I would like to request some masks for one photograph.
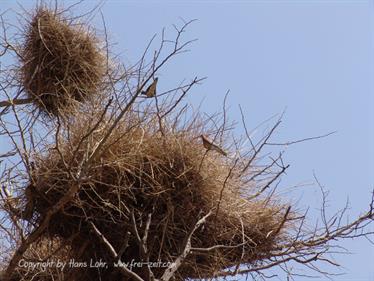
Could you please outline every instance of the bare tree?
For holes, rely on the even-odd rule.
[[[0,136],[7,144],[0,153],[1,169],[1,205],[0,244],[3,272],[0,280],[159,280],[210,279],[230,276],[245,275],[266,280],[268,268],[280,267],[292,278],[294,273],[287,266],[291,261],[325,275],[330,275],[317,267],[321,262],[338,266],[329,256],[342,250],[335,241],[363,237],[370,238],[373,234],[367,226],[373,221],[374,197],[369,200],[367,210],[354,220],[346,221],[347,206],[331,217],[327,216],[327,194],[320,184],[322,201],[320,222],[312,225],[306,214],[298,212],[296,207],[277,195],[278,184],[289,166],[283,162],[283,151],[274,157],[265,151],[270,147],[286,145],[323,137],[327,135],[293,141],[283,144],[271,140],[281,121],[282,117],[258,140],[253,140],[242,117],[242,124],[246,133],[243,137],[234,137],[232,133],[235,124],[228,122],[225,98],[222,113],[206,117],[183,100],[204,78],[197,77],[180,83],[171,90],[157,91],[151,95],[141,95],[173,58],[186,52],[194,40],[183,41],[183,35],[193,20],[173,26],[173,38],[169,38],[165,30],[152,38],[138,62],[130,66],[120,63],[115,55],[110,53],[105,24],[103,19],[104,44],[100,52],[99,82],[91,80],[92,75],[79,74],[91,57],[75,56],[66,35],[84,31],[75,27],[77,17],[68,16],[74,6],[63,9],[43,6],[36,7],[36,13],[25,16],[34,32],[15,27],[1,15],[0,57],[9,62],[0,68]],[[44,78],[45,72],[52,64],[65,74],[61,78],[52,77],[53,95],[34,87],[36,77]],[[31,74],[25,54],[35,38],[39,59]],[[59,269],[55,263],[47,271],[22,265],[43,264],[50,260],[65,262],[67,266]],[[86,265],[94,260],[103,260],[104,267],[73,267],[72,259]],[[64,36],[57,37],[47,31],[52,22]],[[65,56],[76,59],[60,65],[54,59]],[[78,19],[89,18],[98,11],[98,7]],[[201,143],[200,135],[207,136],[208,145]],[[44,89],[51,89],[51,84],[37,84]],[[64,90],[74,80],[75,88]],[[89,91],[81,92],[88,83]],[[57,46],[62,53],[56,53]]]

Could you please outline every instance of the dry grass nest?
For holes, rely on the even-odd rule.
[[[72,240],[71,246],[75,260],[89,261],[90,259],[112,261],[107,249],[98,236],[92,231],[91,222],[95,225],[118,252],[123,245],[125,234],[130,231],[128,246],[121,257],[122,262],[141,261],[140,251],[134,234],[133,217],[141,237],[144,233],[146,222],[151,217],[147,243],[151,261],[172,262],[183,250],[183,242],[199,218],[213,210],[206,223],[195,232],[192,238],[192,248],[204,248],[219,245],[225,245],[230,247],[219,247],[207,253],[198,251],[192,252],[176,274],[177,280],[212,277],[221,270],[241,264],[255,264],[270,256],[272,250],[282,241],[283,229],[276,236],[268,234],[278,228],[286,206],[261,199],[248,200],[244,197],[254,188],[252,183],[245,182],[252,172],[241,173],[243,166],[237,165],[233,170],[231,161],[213,151],[206,152],[198,137],[198,133],[190,130],[171,131],[163,135],[153,130],[157,124],[150,122],[143,126],[122,126],[112,134],[98,157],[92,161],[86,171],[84,180],[76,197],[51,219],[48,229],[48,235]],[[33,205],[32,221],[37,222],[44,218],[46,213],[76,182],[70,175],[76,174],[84,158],[92,152],[92,148],[103,135],[104,129],[97,129],[89,138],[83,138],[88,129],[87,123],[81,121],[69,130],[69,135],[59,145],[60,153],[52,149],[45,155],[35,159],[34,182],[26,188],[31,191],[27,204]],[[92,269],[82,270],[78,273],[81,280],[95,280],[100,273],[102,280],[115,280],[116,268]],[[154,268],[155,276],[159,277],[166,268]],[[144,277],[143,269],[139,268],[136,272]]]
[[[54,12],[46,8],[38,7],[31,18],[25,32],[25,39],[20,53],[22,58],[21,63],[20,73],[22,84],[29,98],[35,99],[35,103],[42,111],[54,115],[60,114],[61,109],[65,109],[77,102],[81,102],[100,91],[104,75],[106,70],[103,52],[99,46],[99,42],[93,31],[89,30],[83,25],[77,22],[63,17],[61,13]]]

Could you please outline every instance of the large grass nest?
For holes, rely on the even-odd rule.
[[[95,35],[93,31],[76,21],[63,17],[63,13],[58,13],[44,7],[38,7],[35,11],[28,24],[25,31],[25,39],[20,53],[22,58],[21,63],[20,73],[23,86],[28,96],[34,100],[36,105],[43,111],[49,114],[56,115],[60,113],[61,109],[66,109],[71,105],[77,102],[81,102],[101,91],[103,78],[105,74],[105,63],[103,52],[100,48],[98,39]]]
[[[213,151],[206,152],[198,137],[199,133],[189,130],[172,131],[162,134],[153,130],[157,124],[151,122],[143,126],[132,126],[128,120],[123,120],[124,125],[114,131],[101,152],[89,165],[77,196],[52,218],[48,227],[48,235],[72,240],[71,246],[75,260],[88,261],[101,259],[108,262],[113,261],[106,247],[91,227],[93,223],[118,252],[123,247],[124,237],[130,232],[128,247],[121,257],[122,262],[142,261],[134,233],[133,221],[135,220],[140,236],[143,237],[145,227],[150,217],[150,223],[147,243],[151,261],[171,262],[183,251],[184,241],[198,219],[212,210],[212,214],[203,226],[196,231],[192,237],[192,248],[203,248],[222,245],[230,247],[219,247],[207,253],[197,251],[191,253],[175,275],[177,279],[213,277],[218,271],[241,264],[255,264],[268,257],[281,240],[283,231],[274,236],[268,234],[278,228],[284,214],[285,206],[263,199],[247,200],[245,196],[249,194],[255,183],[245,181],[250,177],[251,171],[242,174],[242,165],[232,166],[232,161]],[[44,218],[46,213],[76,182],[71,175],[76,175],[82,164],[82,159],[86,159],[106,131],[100,127],[89,137],[84,137],[89,127],[85,122],[79,121],[69,130],[69,134],[58,145],[59,151],[52,149],[45,155],[35,159],[35,169],[33,173],[33,183],[27,187],[29,196],[26,203],[33,206],[33,213],[29,220],[37,223]],[[74,276],[88,280],[98,280],[98,275],[103,280],[116,280],[117,269],[110,267],[106,269],[87,269],[78,271]],[[155,275],[159,278],[165,268],[153,268]],[[136,272],[142,276],[144,268],[133,268]]]

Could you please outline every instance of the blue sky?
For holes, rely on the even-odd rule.
[[[204,84],[194,89],[190,101],[197,105],[203,100],[202,110],[213,113],[221,108],[225,93],[228,89],[231,120],[240,120],[238,103],[244,110],[248,127],[253,128],[269,117],[287,108],[283,124],[274,137],[276,141],[286,141],[324,134],[333,131],[338,132],[327,138],[288,147],[285,159],[291,166],[280,187],[286,190],[290,186],[313,181],[313,171],[330,193],[330,205],[333,211],[342,207],[349,196],[351,217],[364,210],[370,199],[370,192],[374,185],[374,7],[373,1],[327,1],[265,1],[121,1],[107,0],[102,9],[111,41],[116,42],[115,51],[121,52],[123,60],[133,64],[139,57],[150,38],[164,27],[171,28],[171,24],[181,23],[180,17],[186,19],[199,19],[187,30],[186,39],[199,38],[191,47],[191,51],[177,58],[160,73],[159,87],[166,89],[184,79],[192,78],[197,75],[209,77]],[[336,260],[344,267],[345,275],[332,278],[337,281],[350,280],[374,281],[374,247],[365,240],[345,241],[342,245],[351,251],[352,255],[336,256]],[[317,186],[306,186],[288,195],[293,200],[299,200],[300,207],[312,206],[312,213],[319,205]],[[16,7],[13,1],[0,0],[1,9]],[[86,5],[91,7],[97,2],[86,1],[79,9]],[[29,6],[32,1],[19,1],[22,5]],[[301,277],[295,280],[305,280]]]

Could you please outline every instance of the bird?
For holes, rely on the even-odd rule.
[[[148,87],[144,92],[143,90],[141,94],[144,95],[149,98],[154,97],[156,94],[156,88],[158,80],[158,77],[156,77],[152,83],[152,84],[148,86]]]
[[[213,150],[225,156],[227,156],[227,154],[223,149],[216,145],[205,136],[204,135],[200,135],[201,138],[203,143],[204,148],[206,148],[209,152],[209,150]]]
[[[18,216],[20,215],[20,212],[16,205],[16,203],[17,199],[13,197],[13,195],[11,191],[4,185],[1,186],[0,197],[5,201],[5,205],[12,214]],[[0,280],[1,281],[1,278]]]

